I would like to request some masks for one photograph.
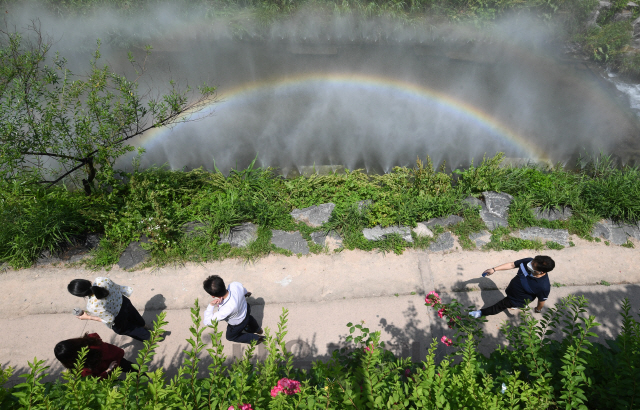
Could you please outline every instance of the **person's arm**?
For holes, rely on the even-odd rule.
[[[483,272],[485,273],[489,276],[496,272],[496,271],[513,269],[517,266],[512,262],[508,262],[493,268],[489,268]]]
[[[91,320],[100,322],[104,322],[100,318],[95,316],[91,316],[85,311],[82,315],[78,316],[76,316],[77,319],[82,320]]]

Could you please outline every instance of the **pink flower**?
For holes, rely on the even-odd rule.
[[[276,397],[280,392],[283,392],[287,395],[292,395],[300,392],[300,382],[292,379],[283,378],[277,382],[277,385],[272,388],[270,393],[272,397]]]
[[[272,397],[276,397],[281,390],[283,389],[278,386],[274,386],[271,390],[270,394]]]
[[[406,377],[410,376],[411,374],[411,369],[405,369],[405,372],[404,373]]]
[[[429,306],[433,306],[441,303],[441,301],[439,295],[434,291],[430,291],[425,298],[425,303]]]
[[[227,410],[235,410],[234,406],[229,406]]]
[[[447,336],[442,336],[441,341],[443,343],[447,346],[451,346],[452,345],[452,341],[451,339],[446,337]]]
[[[443,307],[438,310],[438,314],[440,318],[444,318],[445,314],[445,309],[447,308]]]
[[[249,403],[240,405],[239,410],[253,410],[251,406],[251,404],[247,404]]]

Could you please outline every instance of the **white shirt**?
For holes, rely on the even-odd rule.
[[[125,296],[129,297],[132,292],[132,288],[128,286],[121,286],[114,283],[110,278],[102,277],[98,277],[93,284],[93,286],[98,286],[109,291],[109,295],[103,299],[98,299],[94,296],[86,297],[87,302],[85,310],[91,315],[99,317],[103,323],[105,323],[110,329],[113,325],[114,320],[120,311],[122,303],[122,297]]]
[[[212,324],[213,320],[219,321],[222,320],[226,321],[231,325],[238,325],[245,319],[247,312],[247,304],[245,297],[247,291],[240,282],[231,282],[227,288],[229,294],[218,307],[218,311],[214,313],[214,307],[210,303],[204,313],[204,325],[208,326]]]

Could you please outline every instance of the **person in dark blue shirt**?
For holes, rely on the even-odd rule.
[[[525,306],[526,301],[532,301],[537,298],[538,302],[535,312],[540,313],[550,293],[550,284],[548,273],[554,269],[555,263],[550,257],[539,255],[534,258],[526,258],[503,264],[494,268],[490,268],[484,271],[483,276],[491,275],[497,271],[518,268],[516,276],[511,281],[506,290],[507,296],[499,302],[494,305],[478,310],[469,312],[469,315],[476,318],[497,314],[508,308],[521,308]]]

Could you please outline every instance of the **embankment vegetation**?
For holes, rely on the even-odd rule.
[[[0,388],[0,409],[52,409],[71,408],[94,409],[208,409],[237,410],[256,409],[535,409],[635,409],[640,399],[640,326],[627,299],[621,305],[622,326],[618,335],[595,340],[598,324],[595,317],[586,313],[588,302],[584,297],[568,296],[541,316],[524,309],[517,325],[505,323],[502,330],[509,348],[497,348],[487,356],[478,353],[477,347],[483,336],[483,320],[472,319],[456,300],[444,305],[436,292],[430,292],[424,304],[433,308],[450,328],[439,341],[434,339],[424,357],[399,358],[386,348],[379,331],[372,332],[363,324],[348,323],[348,336],[326,361],[314,361],[310,369],[295,368],[292,353],[285,349],[287,311],[283,310],[277,332],[272,337],[267,329],[266,358],[255,359],[255,345],[247,347],[242,358],[225,366],[226,356],[217,327],[202,327],[198,302],[192,310],[191,335],[175,376],[169,381],[162,368],[154,367],[152,360],[166,322],[162,312],[158,317],[152,337],[138,354],[135,366],[142,371],[129,373],[121,380],[119,367],[105,380],[81,377],[84,355],[80,358],[75,368],[64,372],[60,381],[43,383],[47,368],[41,360],[33,359],[23,383],[9,389]],[[12,369],[3,367],[0,371],[0,387],[11,376]]]
[[[454,214],[465,218],[464,222],[448,228],[461,237],[486,229],[477,209],[465,207],[462,200],[470,195],[479,196],[485,191],[507,192],[514,196],[510,209],[509,224],[512,229],[533,226],[568,229],[570,233],[589,239],[593,224],[602,218],[631,222],[640,220],[640,169],[631,167],[618,167],[606,156],[582,163],[578,170],[569,170],[559,166],[548,168],[537,166],[501,167],[503,155],[499,154],[478,165],[448,173],[434,168],[429,160],[424,164],[419,160],[414,168],[397,167],[385,175],[369,175],[359,170],[339,174],[302,176],[286,179],[270,169],[250,168],[232,171],[229,175],[197,169],[188,172],[157,168],[141,170],[136,167],[130,172],[109,170],[99,174],[92,195],[61,185],[46,187],[21,180],[2,181],[0,191],[0,259],[17,268],[30,266],[43,250],[55,251],[65,241],[73,241],[90,232],[103,233],[104,237],[88,264],[95,267],[112,266],[126,246],[144,234],[151,240],[146,244],[153,256],[152,265],[172,262],[217,260],[229,257],[255,258],[277,250],[270,243],[271,229],[300,230],[305,237],[315,230],[336,230],[343,238],[345,248],[402,252],[408,246],[421,247],[429,244],[419,240],[411,244],[393,236],[384,241],[370,242],[361,234],[364,227],[400,225],[415,227],[418,222]],[[294,221],[289,213],[293,210],[329,202],[336,204],[329,222],[318,229]],[[227,243],[219,243],[221,235],[245,221],[259,225],[258,240],[246,249],[232,248]],[[568,221],[541,221],[534,218],[531,207],[572,207],[573,215]],[[186,222],[203,222],[201,235],[188,235],[182,227]],[[361,201],[372,201],[367,207],[359,205]]]

